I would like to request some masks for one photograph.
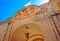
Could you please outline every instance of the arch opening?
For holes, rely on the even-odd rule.
[[[42,31],[41,31],[39,26],[35,24],[31,23],[27,24],[21,26],[14,31],[12,35],[11,41],[43,41],[44,40],[43,37]]]

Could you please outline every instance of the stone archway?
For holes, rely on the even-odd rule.
[[[43,36],[42,31],[41,31],[39,26],[35,24],[31,23],[27,24],[21,26],[14,31],[12,35],[11,41],[43,41]]]

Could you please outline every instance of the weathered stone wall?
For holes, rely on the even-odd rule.
[[[59,26],[60,28],[60,23],[57,19],[55,15],[54,17],[55,23],[55,25],[52,19],[51,15],[53,15],[57,13],[57,10],[53,7],[55,6],[51,6],[53,5],[49,3],[51,2],[44,4],[40,6],[39,5],[40,11],[38,14],[31,17],[25,19],[19,20],[20,16],[19,15],[21,14],[16,14],[19,16],[17,22],[13,22],[13,21],[15,18],[14,17],[10,20],[12,20],[10,25],[8,25],[8,22],[6,22],[2,24],[0,24],[0,41],[10,41],[11,39],[11,37],[14,31],[20,26],[25,24],[32,23],[37,24],[41,29],[44,37],[44,41],[60,41],[60,38],[57,30],[55,26],[56,23],[57,26],[60,34],[60,32],[59,28],[60,30]],[[53,3],[55,2],[51,0],[52,4]],[[59,15],[58,19],[59,17],[59,21],[60,20],[59,16],[60,17]],[[11,30],[11,28],[12,28],[12,29]]]
[[[54,30],[53,31],[54,27],[53,25],[52,27],[51,21],[48,19],[51,18],[46,15],[48,14],[41,14],[34,16],[30,18],[19,21],[13,24],[12,29],[11,35],[10,36],[11,36],[16,29],[20,26],[25,24],[32,23],[39,25],[39,26],[41,29],[44,37],[44,41],[58,41],[58,38],[55,37],[57,37]],[[5,36],[5,40],[3,41],[8,41],[9,35],[8,33],[11,31],[8,31],[7,36]],[[4,30],[5,28],[5,33],[6,31],[6,30],[7,27],[6,26],[7,25],[8,26],[7,23],[5,26],[3,26],[6,27],[6,29],[5,27]],[[1,38],[2,36],[3,37],[2,33],[1,34]],[[1,41],[4,39],[2,38],[2,40]],[[9,30],[10,28],[11,28],[10,26]],[[3,31],[2,29],[1,31]],[[3,34],[4,34],[4,33],[3,32]],[[10,37],[10,38],[11,38],[12,37]]]
[[[56,9],[59,14],[60,12],[60,0],[50,0],[50,2],[55,9]]]

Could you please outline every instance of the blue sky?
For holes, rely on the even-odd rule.
[[[30,2],[32,3],[29,5],[40,5],[48,1],[49,0],[0,0],[0,22],[2,22],[14,16],[16,13],[18,11],[25,7],[26,4]]]

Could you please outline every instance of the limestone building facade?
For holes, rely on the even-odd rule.
[[[60,7],[59,9],[60,5],[60,0],[50,0],[50,1],[46,3],[39,6],[28,6],[17,12],[17,14],[13,17],[9,19],[2,23],[0,23],[0,41],[60,41]],[[58,4],[58,5],[57,6],[57,4]]]

